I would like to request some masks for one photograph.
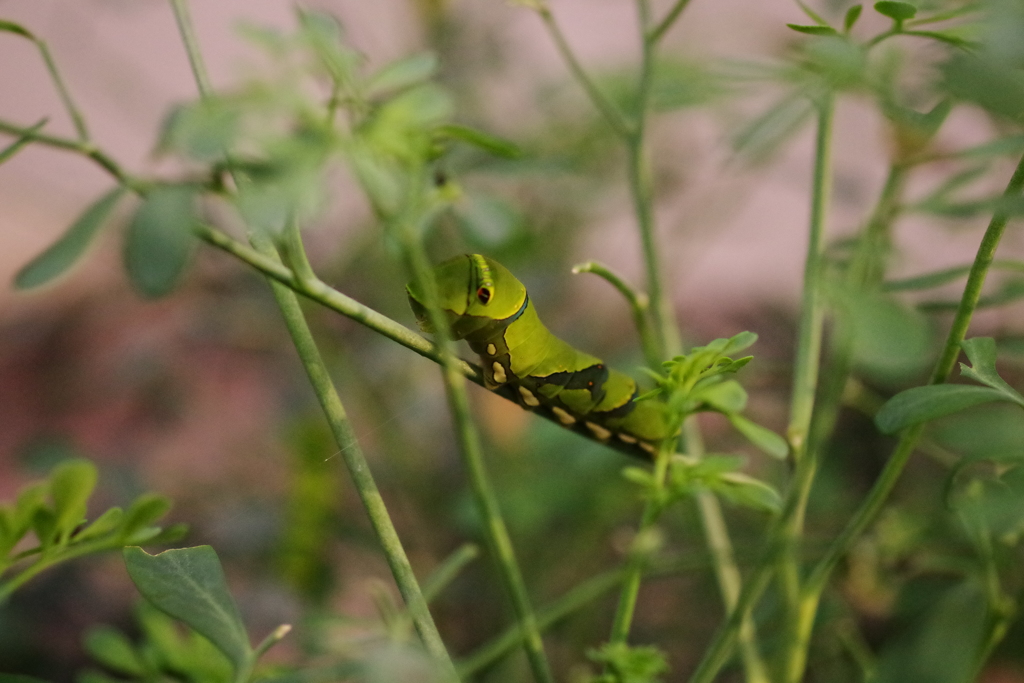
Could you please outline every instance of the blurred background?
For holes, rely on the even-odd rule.
[[[99,510],[153,489],[174,498],[173,520],[191,525],[185,544],[211,543],[219,552],[254,639],[287,621],[298,628],[270,657],[284,663],[363,648],[376,627],[374,594],[397,594],[264,281],[226,255],[202,247],[186,280],[170,297],[148,302],[131,290],[120,263],[119,224],[103,235],[81,267],[43,291],[19,292],[10,285],[17,270],[54,240],[112,181],[98,166],[69,153],[31,146],[0,169],[0,501],[68,456],[90,457],[100,468]],[[429,239],[434,260],[471,250],[495,256],[525,282],[543,320],[560,336],[628,371],[643,364],[625,301],[601,279],[569,273],[578,262],[598,259],[640,286],[643,277],[639,242],[624,176],[625,156],[565,68],[536,14],[513,3],[484,0],[337,0],[305,4],[338,17],[350,43],[375,67],[421,50],[439,56],[441,84],[454,98],[458,119],[518,143],[527,155],[512,163],[467,156],[451,162],[465,194]],[[738,86],[719,75],[724,67],[785,60],[800,39],[785,23],[808,23],[796,3],[785,0],[696,0],[666,40],[664,54],[671,71],[650,130],[660,254],[688,346],[749,329],[760,335],[746,379],[752,419],[784,432],[809,210],[814,126],[804,111],[751,127],[778,96],[777,82]],[[415,568],[423,576],[467,540],[479,541],[478,524],[455,447],[436,366],[334,313],[309,306],[307,312]],[[630,462],[471,386],[501,500],[536,603],[546,604],[589,575],[619,563],[642,506],[617,472]],[[164,0],[0,0],[0,17],[17,22],[47,41],[98,146],[140,176],[174,173],[175,163],[153,152],[170,107],[195,99],[195,87],[170,8]],[[895,504],[852,561],[826,616],[839,632],[854,624],[880,653],[902,637],[901,622],[949,585],[933,558],[966,551],[937,491],[948,472],[941,459],[921,457],[907,471]],[[39,577],[0,610],[0,670],[65,681],[88,664],[81,636],[92,624],[111,623],[132,634],[136,595],[117,556],[83,560]],[[412,327],[404,292],[405,271],[350,177],[339,171],[325,212],[306,233],[315,269],[331,286]],[[674,681],[692,668],[720,618],[720,602],[694,508],[686,507],[664,521],[669,549],[687,568],[650,582],[642,592],[633,641],[658,643],[669,653]],[[869,95],[843,97],[837,112],[829,241],[837,245],[863,225],[882,188],[894,143],[891,128]],[[873,480],[891,447],[860,411],[844,412],[810,507],[811,538],[829,539]],[[552,10],[581,60],[613,97],[637,62],[636,13],[626,0],[554,0]],[[258,49],[238,32],[244,24],[294,30],[296,13],[287,1],[193,2],[194,18],[215,88],[230,88],[256,68]],[[436,603],[440,629],[454,652],[466,655],[509,623],[510,609],[487,556],[472,563]],[[48,132],[71,136],[74,131],[32,43],[0,33],[0,119],[27,126],[49,116]],[[917,213],[900,217],[890,275],[901,277],[970,262],[986,218],[959,220]],[[864,352],[861,377],[880,397],[923,381],[949,319],[942,312],[884,329],[885,346]],[[611,594],[553,628],[547,646],[564,681],[586,668],[585,649],[603,640],[615,607]],[[936,448],[962,454],[989,438],[1016,449],[1024,432],[1014,416],[990,410],[936,427]],[[1007,130],[978,107],[956,107],[933,143],[940,151],[980,145]],[[780,483],[786,471],[746,448],[721,419],[704,419],[709,449],[750,454],[750,472]],[[739,562],[751,562],[765,518],[753,512],[729,508]],[[980,313],[975,330],[1014,342],[1024,327],[1014,304]],[[1010,634],[985,680],[1024,681],[1021,635]],[[814,653],[819,680],[847,680],[846,654],[824,646]],[[942,165],[914,172],[907,194],[923,197],[952,173]],[[1013,163],[997,157],[976,181],[982,191],[999,191]],[[525,663],[518,654],[487,672],[481,680],[525,680]],[[1024,236],[1010,229],[999,255],[1020,258]],[[931,57],[928,46],[893,45],[909,64]],[[865,13],[859,32],[884,31],[886,18]],[[1017,387],[1024,366],[1010,357],[1003,376]],[[850,4],[831,0],[817,8],[833,18]]]

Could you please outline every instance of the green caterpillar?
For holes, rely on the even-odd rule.
[[[551,333],[541,322],[523,284],[498,262],[483,256],[474,254],[458,256],[439,265],[434,270],[440,307],[448,315],[454,339],[465,339],[482,362],[486,387],[499,391],[528,410],[545,411],[565,427],[584,433],[621,451],[649,459],[656,453],[659,442],[670,436],[662,403],[656,400],[634,401],[639,389],[634,379],[608,367],[598,358],[577,350]],[[411,306],[423,331],[432,332],[422,290],[413,282],[407,288]]]

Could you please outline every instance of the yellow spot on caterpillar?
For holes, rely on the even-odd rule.
[[[571,425],[576,422],[576,418],[561,408],[553,406],[552,411],[560,422],[564,425]]]
[[[518,389],[524,403],[530,407],[536,407],[540,405],[540,401],[536,397],[530,390],[521,386]]]
[[[649,453],[654,454],[656,451],[655,447],[651,444],[646,442],[639,442],[639,446],[645,451]]]
[[[603,441],[609,439],[611,435],[611,431],[595,423],[587,421],[585,424],[588,429],[599,439]]]
[[[625,433],[620,432],[616,436],[623,442],[629,444],[635,444],[638,442],[637,438]]]
[[[487,354],[493,356],[496,354],[496,349],[495,344],[491,343],[487,345],[486,350]]]
[[[507,381],[507,377],[505,371],[501,364],[498,362],[494,362],[492,365],[493,377],[494,383],[501,384]]]

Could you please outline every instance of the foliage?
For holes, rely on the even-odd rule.
[[[1024,152],[1020,3],[997,1],[798,5],[810,23],[789,23],[790,45],[775,63],[746,64],[665,56],[663,39],[690,3],[678,0],[657,11],[637,0],[640,65],[595,75],[579,60],[546,1],[521,2],[517,11],[536,13],[591,109],[547,118],[545,131],[515,130],[516,143],[467,122],[472,107],[457,86],[460,61],[435,34],[432,51],[370,65],[331,15],[301,10],[292,33],[249,26],[242,31],[262,59],[250,78],[231,89],[211,89],[184,0],[171,0],[200,95],[167,115],[155,149],[175,170],[145,178],[126,169],[96,145],[44,40],[20,24],[0,19],[0,36],[37,49],[76,131],[74,139],[52,135],[48,117],[23,127],[0,120],[0,163],[13,164],[38,145],[64,150],[95,162],[117,182],[14,278],[17,289],[41,288],[69,272],[127,204],[122,267],[141,296],[163,298],[201,274],[190,269],[205,242],[265,275],[330,430],[296,439],[307,449],[293,469],[292,511],[274,564],[312,600],[294,662],[255,672],[258,659],[289,630],[281,626],[254,648],[216,552],[208,545],[149,554],[137,546],[178,540],[182,527],[157,528],[170,502],[152,493],[84,522],[98,474],[91,462],[67,461],[0,509],[0,603],[45,569],[80,556],[121,548],[128,573],[145,599],[136,615],[141,638],[104,626],[88,633],[85,648],[109,674],[89,669],[81,680],[295,681],[524,679],[509,653],[521,647],[534,681],[560,680],[584,655],[601,667],[593,683],[655,683],[673,669],[708,683],[735,657],[746,680],[972,680],[1011,637],[1021,585],[1024,473],[1013,339],[966,336],[976,310],[1015,302],[1024,295],[1020,260],[993,258],[1008,222],[1024,213],[1024,161],[998,196],[1005,159]],[[603,277],[626,298],[655,387],[634,399],[663,401],[672,432],[648,466],[623,470],[639,496],[626,494],[598,435],[532,426],[529,452],[484,461],[484,451],[514,449],[479,436],[464,381],[482,382],[481,370],[456,358],[442,311],[435,305],[428,257],[483,244],[541,281],[592,209],[624,166],[647,278],[641,290],[597,263],[577,268]],[[809,236],[785,439],[743,415],[757,385],[736,374],[752,357],[732,358],[758,338],[748,331],[684,352],[659,249],[660,154],[647,125],[657,117],[715,108],[748,110],[751,93],[770,104],[729,131],[737,160],[762,164],[811,121],[815,129]],[[828,230],[837,103],[852,99],[876,109],[891,138],[886,184],[851,238],[834,239]],[[318,467],[325,451],[342,457],[402,600],[380,583],[369,589],[378,614],[359,620],[328,612],[331,584],[342,573],[328,549],[346,519],[329,504],[338,491]],[[660,572],[679,572],[673,553],[693,558],[718,585],[724,622],[709,638],[678,637],[713,608],[706,604],[665,609],[689,624],[653,646],[631,646],[646,615],[645,640],[661,606],[641,600],[641,585]],[[912,215],[954,226],[981,216],[991,218],[972,264],[898,279],[901,220]],[[353,179],[374,218],[367,247],[352,248],[350,275],[306,254],[311,227],[327,213],[340,175]],[[439,363],[455,432],[434,452],[440,412],[418,417],[396,407],[419,389],[406,349]],[[377,435],[403,481],[384,497],[375,479],[386,467],[366,459],[341,394],[389,416]],[[425,339],[380,312],[402,305],[401,283],[411,278],[424,293],[435,341]],[[336,335],[296,295],[362,324],[381,339],[364,357],[347,335]],[[989,140],[958,149],[943,137],[951,118],[967,110],[990,120]],[[469,484],[426,472],[423,460],[459,452]],[[616,590],[619,602],[607,639],[597,618],[568,620]],[[428,579],[419,579],[405,547],[441,556],[458,546]],[[500,601],[479,591],[509,595],[514,622],[487,643],[480,636],[506,623]],[[465,536],[480,540],[502,585],[491,583]],[[609,561],[596,550],[617,545],[616,567],[582,582],[577,576]],[[644,510],[635,534],[616,534],[638,497]],[[443,35],[445,4],[424,2],[420,10]],[[432,607],[470,585],[467,610]],[[776,461],[743,458],[737,434]],[[947,382],[962,350],[964,383]],[[871,639],[863,627],[880,619],[888,631]],[[453,642],[479,647],[453,662]],[[546,606],[536,599],[555,587],[564,595]],[[907,463],[918,449],[939,464]],[[419,405],[441,405],[437,390]],[[958,298],[943,298],[963,278]],[[936,184],[921,192],[918,175]],[[242,225],[249,243],[231,236]],[[690,540],[703,532],[706,551]],[[355,623],[357,636],[337,634]]]

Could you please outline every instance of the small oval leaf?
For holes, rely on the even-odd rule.
[[[174,288],[190,257],[196,242],[192,231],[198,222],[195,204],[196,190],[190,186],[177,185],[155,188],[139,208],[129,225],[124,248],[124,261],[130,279],[142,295],[151,298],[156,298],[167,294]]]
[[[88,501],[95,487],[98,476],[96,466],[87,460],[74,460],[60,464],[54,471],[50,478],[50,492],[54,503],[55,521],[58,533],[65,539],[69,537],[71,533],[85,518]]]
[[[854,26],[861,15],[863,7],[861,4],[856,4],[848,9],[844,18],[844,32],[849,32]]]
[[[874,9],[880,13],[896,21],[903,21],[913,18],[917,12],[917,8],[913,5],[909,3],[889,0],[874,3]]]
[[[15,287],[19,289],[29,289],[43,285],[67,271],[84,253],[126,190],[119,186],[102,197],[88,208],[56,242],[22,268],[17,274],[14,280]]]
[[[991,388],[966,385],[941,384],[916,387],[897,394],[884,404],[875,417],[875,424],[882,433],[893,434],[907,427],[961,411],[972,406],[1005,399],[1002,393]]]
[[[767,454],[779,459],[785,459],[789,452],[789,446],[785,439],[773,431],[755,423],[738,414],[732,414],[727,416],[732,425],[746,438],[754,445]]]

